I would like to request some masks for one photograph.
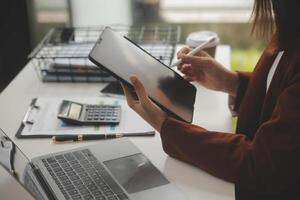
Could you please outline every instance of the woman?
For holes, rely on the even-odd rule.
[[[170,117],[152,102],[148,97],[141,82],[134,76],[130,77],[139,99],[134,98],[127,87],[123,86],[129,106],[133,109],[156,129],[160,133],[164,150],[171,156],[192,164],[219,178],[235,183],[237,199],[294,199],[300,196],[298,189],[300,182],[300,23],[294,20],[300,19],[300,2],[295,0],[256,0],[254,8],[254,30],[259,25],[263,33],[271,32],[274,19],[275,33],[262,55],[253,73],[235,72],[229,71],[207,54],[205,52],[201,52],[194,56],[186,56],[190,49],[184,47],[177,55],[183,60],[183,64],[178,67],[187,80],[195,81],[210,89],[225,92],[235,98],[235,104],[234,108],[238,115],[237,135],[218,132],[212,132],[201,127],[179,121]]]

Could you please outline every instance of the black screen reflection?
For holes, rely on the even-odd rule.
[[[187,86],[184,82],[180,81],[181,78],[177,77],[172,78],[170,77],[159,78],[159,89],[166,95],[164,95],[167,100],[168,101],[178,106],[180,105],[184,105],[188,108],[185,109],[192,109],[193,107],[194,100],[194,96],[186,95],[184,95],[188,87]],[[191,94],[193,93],[191,90]]]

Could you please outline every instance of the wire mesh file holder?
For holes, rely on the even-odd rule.
[[[44,38],[32,52],[29,56],[41,80],[45,82],[108,82],[115,81],[115,79],[103,70],[97,67],[91,62],[88,59],[88,55],[94,44],[105,27],[106,26],[100,27],[68,28],[54,28],[49,31]],[[127,37],[142,47],[146,51],[162,62],[169,66],[171,63],[175,50],[175,45],[179,42],[181,30],[179,26],[127,26],[119,25],[117,26],[111,26],[112,29]]]

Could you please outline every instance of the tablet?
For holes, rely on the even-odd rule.
[[[132,85],[129,79],[130,76],[135,75],[141,80],[150,99],[170,115],[186,122],[191,123],[193,118],[194,102],[195,102],[196,88],[177,73],[149,54],[127,38],[120,35],[113,31],[111,28],[107,27],[101,34],[98,40],[89,54],[89,59],[94,63],[108,72],[117,79],[128,85],[132,88]]]

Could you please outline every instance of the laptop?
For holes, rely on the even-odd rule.
[[[177,189],[141,152],[135,145],[125,138],[116,139],[101,141],[97,144],[62,152],[50,154],[34,158],[30,160],[6,134],[0,128],[0,164],[37,199],[88,199],[111,200],[121,200],[134,199],[138,200],[169,199],[175,200],[186,199],[182,192]]]

